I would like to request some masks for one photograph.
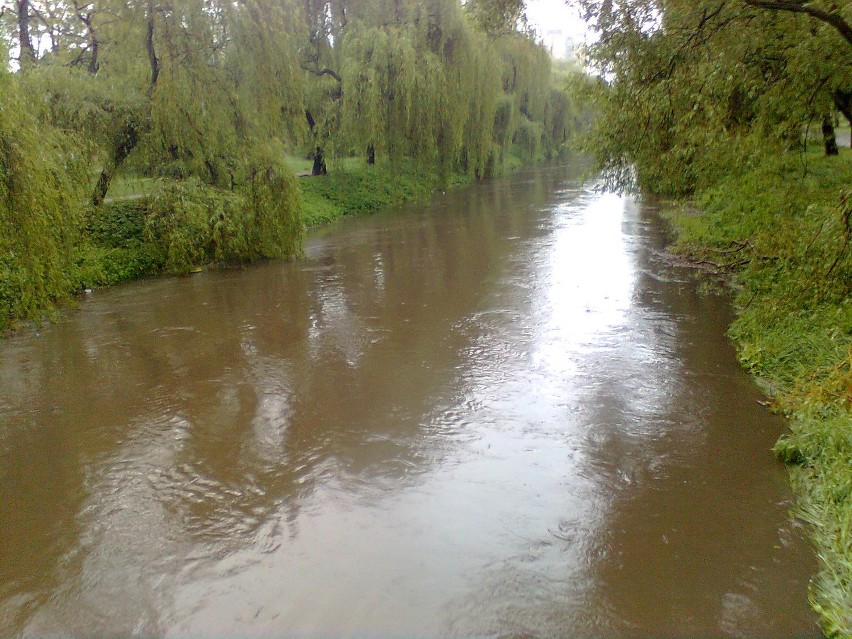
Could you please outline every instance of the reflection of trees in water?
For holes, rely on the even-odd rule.
[[[139,376],[138,361],[128,356],[129,348],[120,335],[127,325],[118,320],[106,321],[102,314],[94,313],[88,316],[84,333],[81,315],[74,314],[56,325],[19,333],[4,344],[0,367],[0,403],[5,417],[1,426],[3,480],[0,484],[0,530],[4,530],[0,566],[0,607],[7,609],[0,614],[0,634],[9,634],[52,595],[53,590],[79,570],[80,556],[77,551],[85,526],[90,464],[115,450],[128,416],[137,414],[145,402],[145,395],[122,383],[128,376]]]

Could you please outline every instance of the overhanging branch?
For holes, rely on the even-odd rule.
[[[852,48],[852,26],[839,13],[824,10],[814,6],[809,0],[743,0],[748,5],[761,8],[806,14],[830,25],[836,29]]]
[[[316,69],[311,69],[307,68],[306,70],[315,75],[319,77],[324,75],[328,75],[335,79],[338,83],[342,83],[342,78],[334,71],[328,68]]]

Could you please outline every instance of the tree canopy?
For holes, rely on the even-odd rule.
[[[635,168],[641,187],[664,193],[689,193],[717,177],[719,168],[749,162],[754,146],[796,147],[809,130],[824,130],[827,152],[834,152],[833,114],[836,109],[848,119],[852,114],[852,47],[846,36],[852,16],[851,3],[744,0],[579,0],[579,4],[600,35],[590,54],[602,77],[597,96],[600,119],[591,147],[616,184],[625,182]]]

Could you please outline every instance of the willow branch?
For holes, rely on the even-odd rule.
[[[812,6],[810,0],[744,0],[745,3],[751,6],[762,8],[806,14],[830,25],[837,30],[850,46],[852,46],[852,27],[840,14],[823,10],[817,7]]]
[[[151,70],[151,75],[148,92],[151,95],[157,83],[160,70],[160,64],[154,46],[154,8],[152,0],[148,0],[148,11],[146,35],[145,42]]]

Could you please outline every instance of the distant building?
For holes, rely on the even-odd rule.
[[[542,39],[543,43],[550,51],[552,56],[556,58],[560,58],[564,57],[564,51],[562,46],[563,40],[563,31],[560,29],[551,29],[544,32]]]
[[[542,42],[550,51],[552,56],[557,59],[573,60],[580,61],[580,48],[572,35],[566,35],[562,29],[552,29],[546,31],[542,37]]]

